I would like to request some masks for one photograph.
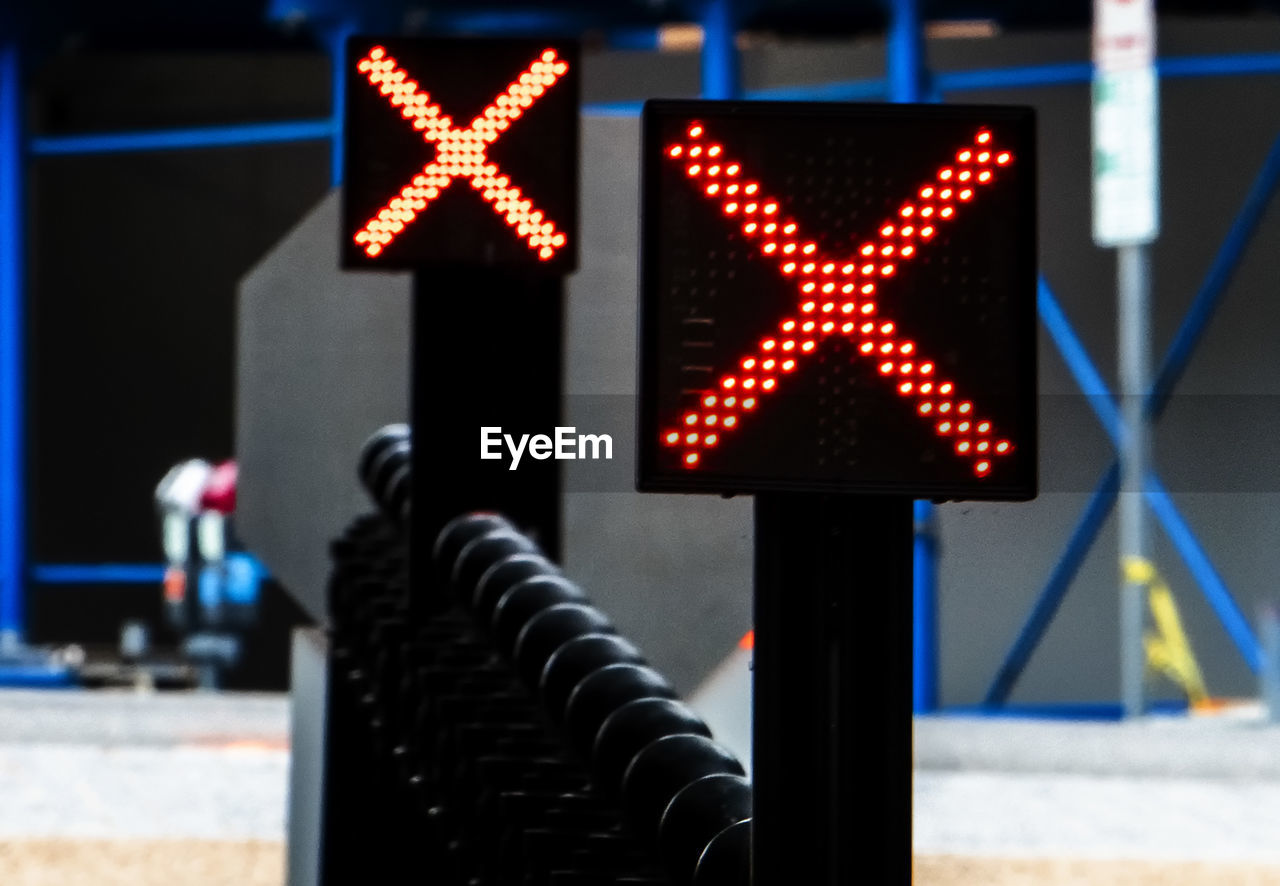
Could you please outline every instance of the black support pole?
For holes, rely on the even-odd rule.
[[[755,496],[755,575],[753,884],[763,886],[800,882],[846,886],[853,883],[904,884],[911,880],[912,696],[912,500],[904,497],[768,493]]]
[[[412,416],[413,444],[411,555],[413,564],[428,564],[433,542],[445,522],[469,510],[498,510],[530,534],[550,557],[560,558],[560,469],[555,459],[537,460],[526,451],[517,470],[510,470],[511,458],[503,447],[501,459],[480,459],[481,427],[498,427],[518,440],[521,435],[553,434],[560,421],[563,342],[563,280],[556,276],[521,275],[485,269],[415,273],[413,292]],[[422,591],[420,570],[414,569],[415,605],[430,605],[432,597]]]

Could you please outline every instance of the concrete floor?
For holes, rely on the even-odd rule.
[[[1128,724],[921,717],[916,723],[915,842],[919,883],[1280,883],[1280,729],[1248,716],[1207,719],[1156,719]],[[282,883],[288,765],[288,705],[285,697],[0,692],[0,883],[112,883],[117,882]]]

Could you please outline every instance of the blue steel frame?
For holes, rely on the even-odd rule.
[[[23,186],[25,157],[219,147],[316,140],[331,142],[331,182],[340,182],[342,159],[343,45],[355,22],[338,22],[321,29],[333,61],[332,114],[324,119],[144,132],[37,137],[26,141],[22,134],[20,58],[16,44],[0,45],[0,638],[22,638],[24,582],[41,584],[153,581],[163,568],[152,565],[41,565],[28,570],[25,560],[24,420],[25,340]],[[814,100],[938,100],[949,92],[1091,83],[1092,65],[1082,62],[930,74],[925,64],[918,0],[891,0],[886,76],[811,86],[742,91],[736,49],[734,0],[706,0],[701,9],[704,38],[702,69],[703,97]],[[1280,177],[1280,139],[1272,149],[1161,366],[1146,403],[1153,418],[1159,415],[1212,315]],[[1116,498],[1118,472],[1115,463],[1105,473],[984,700],[985,705],[1003,704],[1061,601]],[[1147,500],[1252,669],[1261,661],[1257,641],[1209,558],[1156,476],[1147,479]],[[936,545],[931,504],[920,502],[916,506],[915,669],[914,705],[918,712],[937,706]],[[1041,280],[1038,296],[1040,317],[1113,442],[1124,432],[1114,400],[1045,281]],[[1156,65],[1161,78],[1280,73],[1280,52],[1163,58]],[[567,30],[573,23],[524,14],[518,20],[496,15],[482,24],[485,31]],[[588,106],[583,111],[600,114],[636,114],[641,104],[637,102]]]

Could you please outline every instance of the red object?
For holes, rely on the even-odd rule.
[[[375,257],[458,177],[468,181],[542,261],[548,260],[566,243],[566,237],[486,155],[487,148],[567,71],[568,65],[551,49],[547,49],[475,118],[467,129],[456,128],[451,120],[380,45],[359,61],[358,69],[419,132],[426,143],[436,143],[436,156],[353,237],[369,257]]]
[[[201,498],[201,509],[220,512],[226,516],[234,512],[236,505],[238,466],[233,459],[217,465],[210,475]]]
[[[991,421],[977,418],[972,402],[959,400],[953,382],[935,378],[935,363],[917,353],[916,343],[902,338],[892,321],[878,315],[877,288],[895,273],[897,261],[909,261],[936,234],[936,226],[953,219],[957,204],[974,199],[974,185],[985,186],[994,180],[996,170],[1014,160],[1009,151],[993,151],[991,133],[984,128],[976,134],[973,145],[959,148],[953,165],[940,168],[935,180],[927,182],[899,209],[899,218],[881,225],[876,239],[864,242],[855,258],[819,254],[816,242],[802,240],[795,222],[781,217],[779,202],[762,194],[759,183],[745,178],[741,164],[726,158],[723,146],[706,141],[702,124],[690,124],[687,143],[668,145],[664,156],[686,166],[685,172],[709,199],[721,201],[723,213],[739,222],[746,237],[759,239],[761,252],[778,260],[781,272],[797,282],[799,313],[779,321],[780,335],[765,335],[756,352],[742,357],[740,369],[720,377],[719,388],[703,391],[698,400],[705,411],[683,413],[679,431],[669,428],[661,434],[664,444],[684,448],[683,465],[696,469],[705,450],[719,443],[722,429],[733,430],[758,404],[758,396],[774,391],[783,379],[773,371],[792,372],[798,360],[816,351],[824,337],[837,333],[858,342],[858,353],[876,360],[880,375],[899,377],[893,386],[901,396],[916,398],[915,414],[930,422],[941,419],[933,428],[939,436],[956,435],[954,450],[958,457],[973,459],[973,472],[982,479],[993,470],[992,455],[1006,455],[1014,449],[1011,441],[997,438]]]

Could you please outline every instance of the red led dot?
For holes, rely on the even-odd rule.
[[[895,228],[891,225],[886,225],[881,228],[880,232],[882,236],[888,237],[893,235]]]
[[[749,390],[754,388],[756,383],[756,378],[749,377],[744,379],[742,383],[743,388]]]
[[[874,323],[867,322],[861,326],[860,331],[863,334],[871,334],[874,330]]]
[[[988,170],[983,170],[977,177],[979,182],[985,183],[989,181],[992,177],[992,173]]]
[[[900,232],[904,237],[908,237],[914,234],[914,227],[909,225],[903,227]]]
[[[745,193],[749,195],[755,194],[758,190],[758,184],[754,183],[748,183],[744,189]]]
[[[918,408],[919,415],[927,415],[931,413],[933,408],[932,402],[925,401],[921,403]]]
[[[830,313],[834,310],[835,306],[834,302],[827,301],[823,303],[821,310],[825,313]]]
[[[972,155],[972,151],[965,149],[958,153],[957,158],[960,162],[967,162],[971,159]]]
[[[721,168],[718,164],[713,164],[707,168],[707,174],[711,176],[719,175]]]
[[[990,446],[990,442],[984,440],[978,442],[975,447],[977,452],[981,453],[985,453],[989,450]]]
[[[698,175],[701,171],[701,166],[698,164],[692,164],[687,168],[687,172],[689,176],[694,176]]]
[[[816,267],[815,263],[809,262],[802,266],[802,272],[806,274],[812,274]]]
[[[736,404],[736,398],[732,396],[724,397],[723,404],[726,408],[733,408]],[[726,418],[726,424],[729,422]]]
[[[885,354],[889,354],[893,352],[893,346],[892,342],[884,342],[880,347],[881,353]]]
[[[949,218],[953,215],[954,211],[952,207],[948,206],[942,208],[938,214],[943,218]]]
[[[930,382],[925,382],[920,385],[920,392],[927,394],[931,392],[933,388],[933,384]],[[924,370],[924,364],[921,367],[922,374]]]
[[[796,268],[796,263],[792,262],[788,262],[782,266],[783,273],[790,274],[794,272]]]
[[[815,347],[815,343],[812,341],[804,341],[801,346],[801,350],[807,353],[813,351]]]
[[[667,444],[672,445],[679,443],[679,433],[674,431],[667,434],[664,439]]]
[[[709,395],[703,399],[703,405],[708,407],[712,407],[716,405],[717,399],[716,395]]]
[[[899,384],[898,389],[900,394],[910,394],[913,389],[913,385],[910,381]]]
[[[891,374],[894,368],[894,363],[887,361],[880,364],[879,369],[880,373],[886,375]]]
[[[792,371],[795,367],[795,361],[791,359],[786,359],[781,365],[782,371],[787,372]]]
[[[696,444],[699,439],[699,435],[696,433],[691,433],[686,436],[685,441],[688,444]]]
[[[812,301],[808,301],[803,303],[801,307],[802,312],[807,313],[812,313],[816,307],[816,303]]]
[[[692,138],[697,138],[701,136],[703,132],[702,126],[698,124],[693,124],[688,131],[688,135]]]
[[[920,196],[925,199],[928,199],[932,197],[934,193],[934,188],[926,186],[920,190]]]
[[[872,264],[866,264],[862,266],[861,271],[862,274],[867,275],[874,273],[876,267]]]
[[[700,146],[693,146],[689,151],[689,157],[699,157],[703,152],[703,148]]]
[[[965,421],[960,423],[957,427],[958,432],[963,433],[967,433],[971,427],[971,422]]]
[[[940,385],[939,389],[940,393],[945,394],[950,394],[954,388],[953,384],[949,382],[945,382]]]
[[[973,174],[968,170],[964,170],[959,174],[958,178],[961,182],[965,182],[969,181]]]
[[[777,249],[777,244],[772,242],[766,244],[762,247],[762,251],[766,254],[773,254]],[[754,229],[754,224],[747,227]]]
[[[907,205],[902,207],[900,211],[900,215],[905,218],[909,218],[913,215],[915,210],[913,206]]]
[[[939,405],[938,410],[941,413],[946,414],[951,412],[952,408],[952,402],[944,402]],[[942,391],[942,393],[946,394],[946,391]]]
[[[725,419],[724,424],[725,428],[732,428],[736,426],[737,420],[735,416],[730,416]]]
[[[704,424],[708,426],[713,426],[717,423],[718,419],[718,414],[711,414],[706,416],[704,420]]]
[[[788,243],[784,245],[783,250],[784,254],[788,254],[794,253],[797,247],[795,243]],[[790,267],[794,268],[794,264]]]
[[[953,192],[951,188],[945,188],[940,191],[939,197],[944,200],[951,199]]]
[[[708,148],[708,155],[712,157],[718,156],[722,151],[722,147],[719,145],[713,145]]]
[[[985,144],[989,143],[991,136],[990,132],[984,130],[979,132],[976,138],[977,143],[981,144]]]
[[[868,243],[863,245],[860,250],[860,253],[865,256],[870,256],[874,254],[875,248],[873,244]]]
[[[903,247],[900,253],[902,257],[907,258],[911,257],[914,253],[914,247],[909,245]]]
[[[802,287],[802,292],[809,293],[813,292],[817,285],[812,282],[806,282]]]
[[[697,464],[699,457],[697,453],[689,453],[684,457],[685,465],[692,466]]]
[[[881,254],[884,256],[889,256],[893,254],[894,248],[892,244],[886,244],[881,250]]]
[[[756,404],[756,400],[750,397],[745,399],[744,398],[742,405],[744,409],[749,410],[753,409]]]
[[[852,302],[845,302],[841,304],[841,312],[847,314],[854,312],[855,304]]]
[[[895,266],[891,264],[886,264],[881,267],[880,270],[881,275],[886,277],[891,276],[895,273]]]
[[[764,206],[763,210],[766,215],[770,215],[776,213],[778,207],[776,203],[769,203]],[[784,232],[791,233],[794,229],[794,225],[789,225],[784,227]]]
[[[756,362],[755,358],[748,357],[743,360],[741,366],[748,371],[754,369]],[[714,405],[714,403],[709,403],[705,405]]]
[[[845,275],[853,274],[855,270],[855,265],[852,263],[847,263],[841,267],[841,273]]]
[[[977,161],[980,163],[986,163],[990,161],[991,155],[989,151],[982,151],[977,156]]]
[[[971,402],[966,401],[959,404],[958,408],[958,412],[962,414],[969,414],[972,410],[973,407]]]
[[[938,433],[943,434],[948,434],[952,431],[952,426],[950,422],[945,421],[939,423],[937,426]]]
[[[796,228],[796,224],[792,222],[784,225],[783,229],[784,233],[789,234],[793,233]]]
[[[971,448],[970,442],[966,440],[957,441],[956,447],[956,451],[961,454],[964,454],[969,452]]]
[[[801,328],[803,332],[808,333],[812,332],[816,325],[815,321],[809,320],[804,323]]]
[[[864,342],[859,349],[862,353],[866,354],[870,354],[874,349],[873,343],[869,342]]]
[[[763,381],[761,385],[762,389],[768,391],[773,389],[776,384],[775,380],[771,378],[768,378]]]
[[[979,433],[985,434],[990,432],[991,428],[990,422],[983,421],[978,425],[977,429]]]
[[[828,282],[822,288],[823,293],[829,294],[835,290],[835,284]]]
[[[1011,450],[1011,444],[1007,441],[1002,440],[996,444],[995,448],[998,453],[1003,454]]]
[[[975,466],[975,472],[979,475],[985,475],[991,471],[991,465],[989,461],[984,460],[976,463]]]
[[[931,206],[925,206],[921,211],[922,217],[931,217],[934,212],[934,208]]]
[[[875,288],[874,284],[870,283],[865,283],[860,290],[863,295],[869,295],[873,293]],[[874,304],[865,302],[861,308],[862,313],[867,314],[871,313],[874,309]]]
[[[714,446],[718,441],[718,435],[714,433],[705,436],[703,440],[704,445],[709,446]]]
[[[740,166],[737,164],[730,164],[725,170],[727,175],[732,176],[736,176],[740,170]]]
[[[795,349],[795,344],[794,340],[788,340],[783,342],[782,346],[782,350],[789,352]]]
[[[935,230],[932,226],[926,226],[921,229],[920,234],[923,238],[929,238],[934,234]]]
[[[999,165],[1006,165],[1011,159],[1011,155],[1007,152],[1002,152],[996,156],[996,163]]]
[[[739,208],[739,204],[735,202],[731,202],[725,205],[725,210],[726,214],[732,214],[736,212]]]
[[[744,212],[750,214],[756,212],[758,208],[758,203],[749,203],[744,206]],[[736,191],[736,185],[735,185],[730,187],[734,189]],[[754,223],[751,224],[754,230]]]
[[[762,342],[762,348],[767,351],[772,350],[776,347],[776,340],[768,339]]]
[[[728,389],[734,388],[737,382],[736,377],[728,376],[723,379],[722,380],[721,384],[723,388]]]
[[[683,147],[679,145],[675,145],[670,148],[668,152],[670,157],[675,158],[680,156],[683,152]]]
[[[693,413],[688,413],[684,418],[684,423],[691,426],[697,424],[697,415]]]
[[[945,167],[939,171],[938,178],[942,181],[948,181],[952,178],[954,173],[952,169]]]
[[[854,324],[850,322],[847,322],[841,325],[841,331],[846,334],[851,333],[854,328]],[[834,329],[835,323],[829,322],[823,325],[823,333],[829,333]]]
[[[899,369],[900,373],[904,374],[908,374],[912,372],[914,368],[913,364],[909,362],[900,365]]]
[[[708,185],[705,191],[707,195],[712,196],[716,195],[719,191],[720,186],[716,183],[711,183],[713,184]]]
[[[762,368],[767,371],[772,371],[776,365],[776,361],[773,359],[767,359],[762,363]]]
[[[783,331],[789,332],[793,330],[796,325],[796,321],[790,319],[783,322],[780,326]]]

